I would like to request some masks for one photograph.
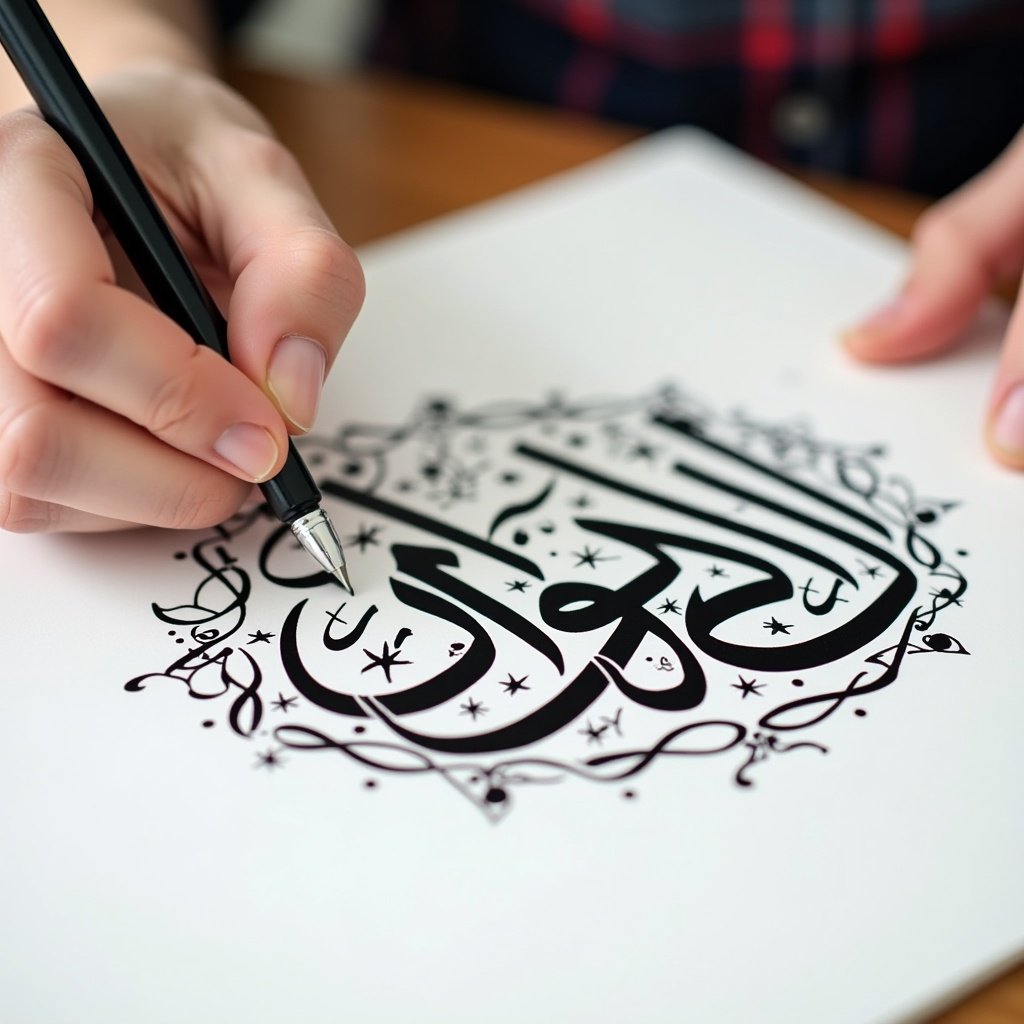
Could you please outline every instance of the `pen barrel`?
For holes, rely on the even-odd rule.
[[[93,199],[157,307],[199,342],[229,359],[226,322],[184,253],[114,131],[74,65],[36,0],[0,0],[0,41],[47,122],[56,130],[75,156],[87,177]],[[276,517],[289,523],[319,506],[321,494],[291,441],[282,472],[260,487]]]
[[[289,523],[313,511],[319,507],[322,497],[304,462],[298,454],[293,442],[289,439],[289,454],[281,471],[273,478],[260,486],[262,494],[270,508],[281,521]]]
[[[228,358],[226,323],[183,252],[108,121],[85,84],[36,0],[0,0],[0,41],[45,118],[73,152],[86,175],[94,199],[156,305],[198,341]]]

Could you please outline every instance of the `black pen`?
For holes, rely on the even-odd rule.
[[[229,359],[226,323],[172,233],[141,178],[36,0],[0,0],[0,41],[46,120],[73,152],[85,172],[97,206],[159,309],[181,326],[195,340]],[[330,519],[320,506],[322,496],[291,440],[283,470],[260,487],[269,507],[320,565],[352,593],[342,546]]]

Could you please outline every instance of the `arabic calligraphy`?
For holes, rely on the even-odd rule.
[[[400,426],[347,425],[335,437],[310,439],[325,500],[338,504],[337,520],[359,524],[350,542],[360,576],[376,581],[366,598],[339,599],[337,589],[295,552],[290,533],[258,511],[236,518],[197,542],[182,560],[202,574],[188,601],[175,607],[152,606],[155,617],[191,644],[164,669],[131,679],[128,691],[175,683],[193,699],[226,701],[229,729],[249,738],[261,727],[276,743],[258,763],[280,768],[283,752],[332,751],[379,778],[427,772],[445,780],[493,819],[508,812],[515,791],[574,778],[613,785],[666,759],[734,753],[734,782],[749,789],[755,767],[795,751],[827,753],[825,743],[791,735],[815,727],[895,683],[910,656],[969,653],[959,640],[935,626],[961,606],[968,582],[937,540],[941,525],[957,503],[918,498],[908,480],[884,470],[884,449],[820,442],[806,426],[765,424],[742,412],[723,416],[673,387],[636,398],[502,403],[468,410],[434,399]],[[265,678],[276,697],[269,726],[260,692]],[[783,683],[801,690],[780,700]]]

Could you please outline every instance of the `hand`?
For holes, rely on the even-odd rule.
[[[994,164],[951,196],[937,203],[920,220],[914,231],[912,269],[899,297],[847,334],[844,344],[855,357],[872,362],[897,362],[929,357],[955,345],[995,284],[1020,274],[1024,268],[1024,131]],[[1007,330],[987,418],[986,439],[994,457],[1010,467],[1024,470],[1024,295],[1022,291]]]
[[[213,525],[236,511],[257,483],[274,475],[284,463],[288,434],[306,431],[313,423],[324,377],[362,303],[363,281],[358,263],[320,208],[296,163],[272,137],[262,118],[231,90],[200,72],[167,66],[118,73],[93,83],[95,93],[193,263],[227,316],[232,364],[195,342],[142,297],[126,260],[96,221],[85,176],[62,141],[34,112],[23,110],[0,118],[0,504],[0,526],[12,531],[99,530],[140,524],[191,529]]]

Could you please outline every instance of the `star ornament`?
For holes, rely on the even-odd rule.
[[[254,767],[270,770],[281,767],[284,762],[279,753],[273,749],[268,749],[267,751],[257,754],[257,760]]]
[[[254,633],[247,634],[252,638],[247,643],[248,646],[260,642],[269,644],[270,640],[276,635],[272,633],[267,633],[258,630]]]
[[[601,745],[604,739],[604,735],[609,726],[605,724],[595,727],[588,718],[585,729],[578,730],[579,734],[587,737],[587,744],[597,743]]]
[[[486,714],[488,710],[483,704],[470,698],[465,704],[460,705],[461,710],[460,715],[469,715],[475,721],[477,717]]]
[[[525,685],[525,680],[529,677],[527,676],[518,679],[509,673],[508,679],[500,682],[505,692],[512,695],[521,690],[530,690],[531,688]]]
[[[764,696],[760,692],[766,684],[757,684],[756,679],[746,680],[740,675],[738,684],[730,684],[735,688],[741,691],[742,697],[745,700],[748,695]]]
[[[763,627],[770,630],[773,636],[779,633],[789,635],[789,631],[792,627],[792,624],[784,624],[780,622],[773,616],[771,620],[763,623]]]
[[[361,524],[357,533],[346,539],[345,544],[357,546],[361,554],[365,552],[368,546],[379,546],[379,534],[382,528],[381,526],[367,527]]]
[[[629,457],[634,460],[639,459],[650,461],[654,459],[657,450],[652,446],[642,442],[638,442],[632,448],[629,453]]]
[[[400,650],[391,651],[386,640],[383,645],[382,653],[378,656],[366,648],[362,650],[370,659],[370,663],[361,669],[361,674],[379,667],[383,672],[388,683],[392,683],[391,669],[398,665],[410,665],[412,661],[399,658]]]
[[[602,556],[600,547],[592,551],[589,546],[585,545],[582,552],[572,552],[572,555],[578,559],[575,567],[586,565],[596,570],[598,562],[613,560],[613,556]]]

